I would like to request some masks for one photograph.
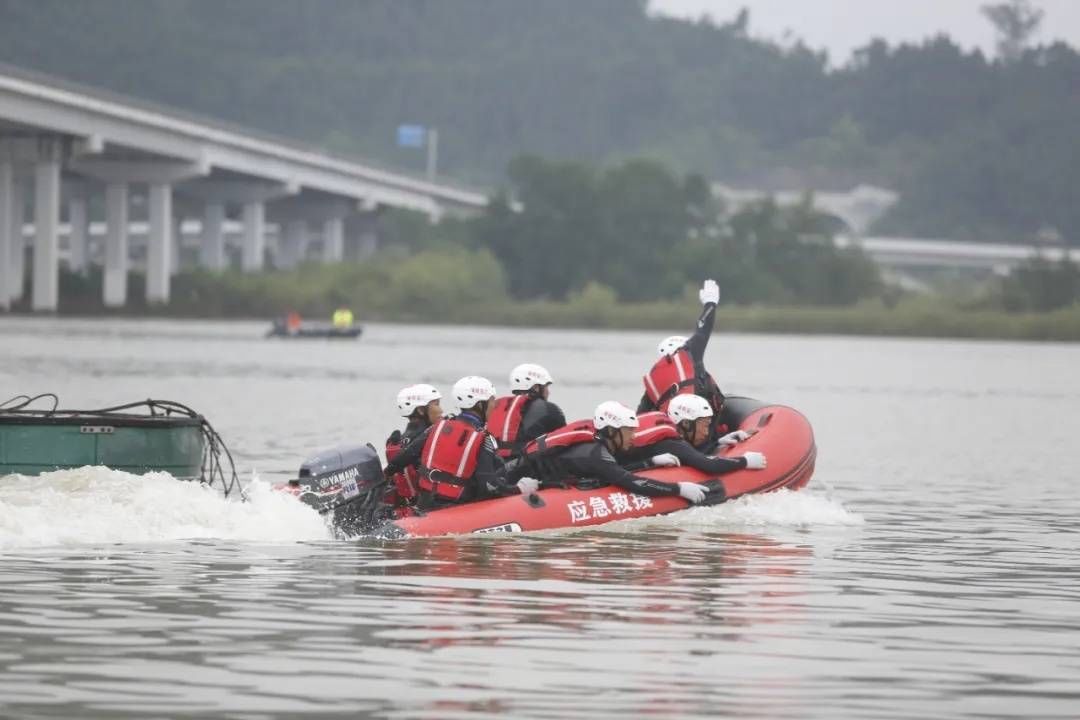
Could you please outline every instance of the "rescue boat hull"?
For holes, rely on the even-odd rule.
[[[643,497],[614,486],[592,488],[546,488],[530,497],[518,495],[460,505],[393,520],[382,527],[378,534],[393,537],[426,537],[455,534],[533,531],[569,527],[586,527],[624,519],[661,515],[688,508],[690,503],[677,496]],[[771,492],[782,488],[799,489],[807,484],[814,470],[816,450],[812,428],[804,416],[790,407],[766,404],[746,398],[729,398],[725,410],[725,419],[730,427],[755,432],[751,438],[723,451],[720,455],[740,455],[748,451],[762,452],[768,457],[768,467],[762,470],[741,470],[714,478],[691,468],[656,468],[636,473],[664,482],[673,483],[689,481],[707,484],[711,489],[705,504],[715,504],[748,494]]]

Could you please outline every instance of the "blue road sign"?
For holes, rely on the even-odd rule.
[[[399,125],[397,129],[397,144],[401,147],[424,147],[426,132],[424,126],[414,125]]]

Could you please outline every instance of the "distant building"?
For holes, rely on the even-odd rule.
[[[815,208],[842,221],[853,235],[861,236],[897,202],[899,195],[893,191],[866,184],[858,185],[847,192],[821,192],[810,190],[791,190],[771,191],[738,189],[719,183],[713,183],[712,188],[714,196],[722,199],[733,212],[745,206],[771,197],[781,206],[791,206],[800,204],[806,195],[810,194]]]

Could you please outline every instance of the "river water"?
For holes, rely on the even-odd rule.
[[[334,717],[751,718],[1079,717],[1080,708],[1080,345],[715,334],[707,362],[727,391],[793,405],[813,422],[819,446],[817,471],[808,488],[590,530],[408,541],[334,541],[316,515],[265,486],[290,475],[308,452],[348,441],[380,441],[396,424],[393,396],[402,384],[424,380],[446,390],[460,374],[484,374],[505,391],[507,370],[518,362],[540,362],[556,377],[552,399],[577,418],[603,399],[635,400],[659,333],[370,326],[360,342],[264,340],[256,323],[42,319],[0,317],[0,396],[55,391],[65,407],[99,407],[150,397],[178,400],[205,413],[232,449],[253,501],[231,503],[194,485],[92,468],[0,481],[0,717]]]

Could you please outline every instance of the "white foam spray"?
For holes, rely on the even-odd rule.
[[[797,492],[784,489],[771,493],[756,495],[746,495],[719,505],[692,508],[667,515],[636,519],[593,528],[624,532],[634,524],[659,525],[690,530],[742,530],[760,528],[806,528],[822,526],[861,526],[864,521],[861,516],[847,509],[837,500],[829,496],[803,490]]]
[[[291,496],[272,491],[269,485],[256,479],[246,487],[247,502],[223,498],[220,492],[196,483],[178,481],[167,473],[153,472],[141,476],[102,467],[85,467],[30,476],[10,475],[0,478],[0,548],[16,548],[118,543],[150,543],[207,538],[260,542],[288,542],[331,539],[331,534],[323,518]]]

